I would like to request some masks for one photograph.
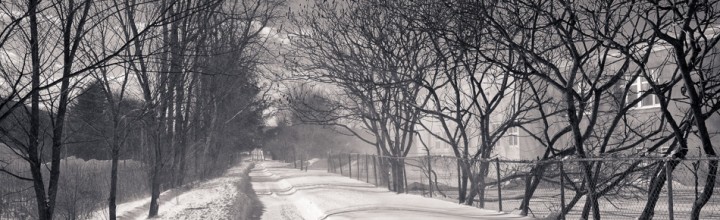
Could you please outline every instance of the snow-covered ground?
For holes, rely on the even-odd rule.
[[[257,164],[250,174],[253,187],[264,206],[263,219],[273,220],[280,219],[442,219],[531,219],[525,217],[461,205],[451,202],[427,198],[416,195],[396,194],[383,188],[378,188],[370,184],[318,170],[303,171],[287,167],[286,164],[274,161],[266,161]]]
[[[207,181],[196,184],[190,189],[174,189],[163,192],[160,197],[160,207],[158,217],[152,219],[229,219],[230,207],[238,192],[237,185],[239,181],[242,181],[242,171],[248,168],[249,163],[243,163],[240,165],[229,169],[223,176]],[[117,205],[117,213],[118,219],[147,219],[150,197],[135,201]],[[95,219],[108,219],[107,214],[107,209],[98,211],[95,215]]]

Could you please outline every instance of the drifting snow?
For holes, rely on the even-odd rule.
[[[250,174],[254,190],[265,207],[262,219],[407,219],[531,219],[525,217],[461,205],[446,201],[422,197],[417,195],[396,194],[370,184],[318,170],[302,171],[290,168],[286,168],[286,164],[272,161],[257,164]]]

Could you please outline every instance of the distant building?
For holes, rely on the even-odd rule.
[[[533,160],[542,156],[546,149],[534,136],[538,137],[544,133],[546,128],[541,121],[522,124],[524,128],[516,127],[508,128],[501,140],[494,146],[492,157],[517,160]],[[657,95],[649,94],[627,112],[626,116],[616,128],[623,128],[614,131],[617,135],[617,144],[609,143],[609,147],[619,147],[632,143],[646,132],[659,126],[662,115]],[[614,87],[602,94],[598,114],[598,124],[594,127],[598,133],[606,132],[605,128],[609,126],[611,119],[619,108],[620,100],[625,100],[625,103],[631,102],[646,93],[650,92],[650,84],[643,76],[633,80],[628,76]],[[409,156],[420,155],[427,155],[428,149],[431,155],[440,155],[451,156],[455,155],[450,145],[430,133],[446,138],[439,120],[432,118],[423,118],[423,122],[427,128],[417,127],[419,134],[413,150]],[[660,45],[653,49],[650,58],[645,68],[655,80],[655,84],[670,81],[675,69],[674,61],[669,52],[673,49],[668,46]],[[548,97],[558,100],[556,105],[543,106],[543,108],[553,108],[558,111],[564,108],[562,93],[550,86],[546,86]],[[649,147],[657,143],[657,137],[638,143],[634,149],[625,150],[621,152],[635,153],[635,157],[642,154]],[[567,123],[567,115],[561,113],[547,119],[558,126],[550,126],[549,133],[558,132]],[[682,115],[688,108],[687,104],[679,102],[672,102],[668,109],[679,120]],[[691,133],[688,139],[688,144],[691,149],[688,156],[693,157],[701,156],[699,150],[700,141]],[[719,114],[713,114],[709,119],[707,127],[714,134],[720,133],[720,118]],[[521,91],[516,90],[509,93],[513,98],[504,103],[506,109],[519,109],[522,102],[516,99]],[[554,148],[561,149],[572,146],[572,133],[566,133],[555,143]],[[678,83],[672,90],[670,95],[672,99],[688,99],[683,93],[684,84]],[[469,142],[469,153],[475,153],[480,141],[476,131],[471,131]],[[499,112],[490,123],[491,131],[504,120],[504,112]],[[611,72],[621,68],[619,62],[608,62],[604,72]],[[581,82],[576,91],[585,94],[589,93],[589,86]],[[528,117],[539,117],[538,109],[532,109],[527,113]],[[632,73],[640,67],[634,64],[629,67],[628,73]],[[664,152],[671,145],[667,143],[655,152]],[[672,135],[667,127],[658,137]],[[713,141],[720,144],[720,136],[713,136]],[[470,130],[477,130],[477,125],[469,123]],[[628,94],[624,95],[625,85],[630,86]],[[588,139],[588,144],[597,144]],[[720,57],[714,57],[710,59],[720,59]],[[714,66],[717,70],[720,66]],[[599,152],[590,152],[594,154]]]

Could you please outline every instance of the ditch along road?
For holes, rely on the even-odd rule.
[[[289,219],[304,219],[308,220],[323,219],[456,219],[532,219],[532,218],[466,206],[447,201],[422,197],[418,195],[397,194],[364,182],[319,170],[302,171],[292,168],[288,164],[276,161],[262,161],[256,163],[249,175],[251,179],[252,187],[264,207],[261,219],[266,220]]]

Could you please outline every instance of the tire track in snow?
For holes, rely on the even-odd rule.
[[[421,197],[416,195],[396,194],[363,182],[334,174],[328,174],[323,171],[312,171],[306,172],[290,168],[286,168],[287,164],[283,164],[276,161],[266,161],[259,164],[251,174],[253,188],[259,196],[266,208],[261,219],[373,219],[377,218],[384,219],[532,219],[530,218],[494,211],[479,209],[446,201]]]

